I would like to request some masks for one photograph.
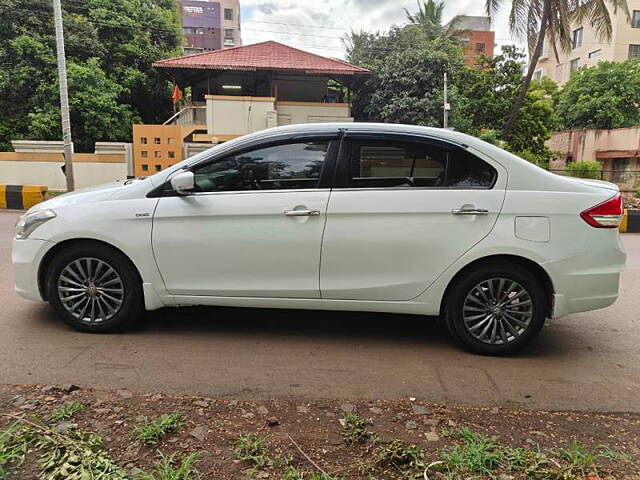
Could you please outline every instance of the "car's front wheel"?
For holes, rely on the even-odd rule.
[[[73,245],[57,254],[48,267],[45,286],[48,301],[57,314],[68,324],[77,330],[92,333],[105,333],[123,330],[139,317],[143,310],[143,295],[139,276],[134,266],[121,252],[108,246],[89,242]]]
[[[532,341],[539,333],[545,322],[548,310],[548,303],[543,286],[531,272],[516,264],[501,263],[493,265],[483,265],[462,276],[452,287],[447,299],[445,311],[445,321],[452,336],[469,349],[477,353],[489,355],[497,355],[509,353],[521,348]]]

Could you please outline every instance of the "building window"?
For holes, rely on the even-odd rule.
[[[224,19],[227,20],[233,20],[233,9],[227,8],[225,8],[224,11]]]
[[[140,139],[140,143],[143,144],[147,144],[148,142],[147,137],[141,137]]]
[[[635,10],[633,11],[632,20],[632,24],[631,22],[632,28],[640,28],[640,10]]]
[[[175,152],[173,151],[168,151],[168,158],[173,159],[175,158]]]
[[[156,164],[155,166],[155,170],[158,172],[162,170],[162,166],[160,164]]]
[[[142,164],[142,170],[144,171],[148,171],[149,169],[149,168],[148,164]]]
[[[155,151],[154,154],[154,156],[156,159],[161,158],[161,152],[159,151]]]
[[[154,144],[158,145],[161,144],[161,138],[159,137],[155,137],[154,140]]]
[[[194,6],[183,6],[183,11],[184,15],[191,16],[199,16],[203,15],[204,11],[202,7]]]
[[[573,31],[572,38],[572,49],[576,49],[582,46],[583,38],[583,29],[582,27]]]
[[[629,47],[629,60],[640,60],[640,44],[630,44]]]
[[[224,29],[224,38],[227,39],[233,39],[234,34],[234,30],[232,29]]]
[[[141,158],[148,158],[148,151],[144,150],[145,151],[141,151]]]
[[[602,51],[603,50],[599,49],[589,53],[588,56],[590,59],[593,58],[599,58],[601,55]]]
[[[486,47],[485,43],[476,43],[475,46],[475,54],[477,55],[481,55],[485,53],[486,49]]]
[[[184,26],[183,31],[185,35],[204,35],[205,33],[205,28],[199,27],[185,27]]]
[[[168,145],[174,145],[175,143],[175,138],[171,137],[168,137],[167,140]]]
[[[577,59],[571,60],[570,65],[570,74],[572,75],[579,69],[580,65],[579,61],[581,60],[579,58],[575,58]]]

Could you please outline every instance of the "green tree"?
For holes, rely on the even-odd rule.
[[[462,36],[464,32],[456,28],[460,21],[461,17],[457,16],[452,19],[448,25],[444,26],[443,21],[445,4],[445,0],[428,0],[421,2],[418,0],[418,11],[412,14],[408,9],[404,9],[406,17],[410,24],[421,28],[429,40],[433,40],[440,37],[445,37],[458,40]]]
[[[609,7],[616,13],[619,7],[629,16],[628,6],[626,0],[512,0],[509,17],[509,27],[512,33],[521,37],[526,37],[529,45],[530,59],[529,67],[513,106],[508,119],[503,129],[503,138],[507,140],[516,123],[522,106],[527,96],[538,61],[542,53],[545,39],[552,45],[557,59],[557,48],[567,51],[571,50],[571,26],[575,23],[579,24],[588,23],[594,26],[600,39],[608,41],[612,35],[612,24]],[[486,10],[489,15],[495,16],[504,4],[505,0],[486,0]]]
[[[394,27],[386,36],[379,33],[372,34],[365,32],[351,34],[347,42],[348,61],[369,68],[372,74],[359,91],[354,103],[354,114],[357,120],[386,122],[391,123],[407,123],[428,126],[441,126],[443,114],[443,77],[445,72],[453,76],[462,66],[462,57],[460,45],[442,36],[432,40],[421,29]]]
[[[62,2],[67,60],[77,76],[72,80],[70,72],[70,97],[74,139],[78,151],[90,149],[95,141],[130,139],[130,122],[142,120],[146,123],[157,123],[171,115],[170,86],[150,67],[154,61],[179,54],[182,39],[179,0],[156,0],[150,4],[147,0],[71,0]],[[59,98],[53,87],[58,83],[55,56],[55,40],[51,2],[47,0],[3,0],[0,4],[0,112],[0,150],[10,148],[9,141],[13,138],[59,139],[61,134],[54,123],[55,112],[59,110]],[[122,125],[115,126],[113,118],[119,118]],[[88,91],[95,96],[94,100],[89,99]],[[87,74],[85,86],[82,74]]]
[[[583,128],[606,129],[620,128],[640,125],[640,61],[628,61],[623,63],[603,62],[591,68],[584,68],[577,71],[559,94],[557,109],[563,128]]]
[[[545,145],[557,123],[554,105],[557,89],[556,84],[548,79],[532,83],[520,109],[519,117],[512,131],[508,142],[498,142],[494,139],[496,132],[501,130],[504,120],[508,115],[518,94],[523,76],[524,55],[513,46],[503,47],[501,54],[491,58],[484,56],[479,58],[478,68],[466,67],[462,70],[456,82],[458,93],[458,101],[453,110],[452,123],[457,129],[491,141],[533,162],[543,166],[547,164],[552,153]]]

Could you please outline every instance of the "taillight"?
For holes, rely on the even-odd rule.
[[[595,228],[618,228],[622,220],[624,213],[623,202],[621,194],[619,194],[614,197],[581,213],[580,215],[582,219]]]

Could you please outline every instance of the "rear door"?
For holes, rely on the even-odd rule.
[[[417,297],[452,263],[490,233],[500,213],[505,195],[506,169],[487,158],[482,158],[463,147],[432,139],[413,136],[347,133],[341,151],[336,182],[329,201],[321,261],[321,294],[323,298],[384,301],[405,301]]]

